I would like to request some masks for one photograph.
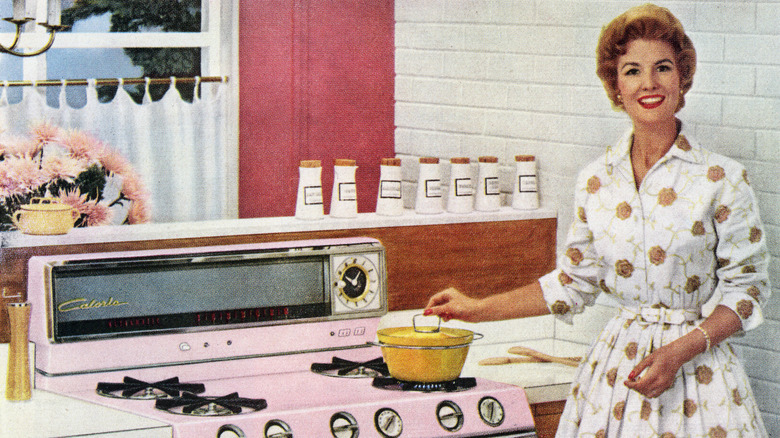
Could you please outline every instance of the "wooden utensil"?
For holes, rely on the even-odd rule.
[[[517,347],[512,347],[507,351],[510,353],[540,359],[544,361],[557,363],[574,367],[578,366],[582,358],[580,357],[558,357],[549,355],[526,347],[516,346]]]
[[[529,357],[492,357],[483,359],[478,362],[479,365],[489,366],[494,365],[500,365],[518,363],[534,363],[545,362],[540,359]]]

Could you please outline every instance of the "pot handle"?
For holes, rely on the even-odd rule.
[[[417,314],[413,316],[413,328],[415,332],[424,333],[436,333],[440,332],[441,328],[441,318],[437,316],[438,323],[436,327],[432,329],[428,329],[418,328],[417,323],[417,318],[425,316],[422,314]]]

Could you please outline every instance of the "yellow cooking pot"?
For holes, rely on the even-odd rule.
[[[37,197],[31,199],[30,203],[22,206],[11,217],[13,224],[21,231],[26,234],[41,235],[52,235],[65,234],[73,227],[76,220],[80,217],[80,213],[71,206],[58,202],[58,199]]]
[[[476,339],[481,339],[482,335],[465,329],[447,328],[442,328],[440,319],[438,326],[417,326],[416,318],[423,315],[414,315],[413,320],[413,326],[381,329],[377,331],[378,344],[381,348],[383,356],[392,377],[398,380],[409,382],[432,383],[452,381],[459,377],[467,356],[471,342]]]

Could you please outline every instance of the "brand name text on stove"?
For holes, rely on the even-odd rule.
[[[61,312],[66,312],[76,310],[85,310],[98,308],[119,306],[128,304],[128,302],[119,301],[110,296],[107,300],[97,300],[93,299],[89,301],[84,298],[77,298],[63,302],[58,305],[58,310]]]

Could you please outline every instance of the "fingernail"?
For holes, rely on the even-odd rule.
[[[424,316],[429,316],[433,313],[431,309],[425,309],[423,313]]]
[[[629,374],[628,378],[633,381],[636,377],[636,375],[634,371],[633,371]]]

